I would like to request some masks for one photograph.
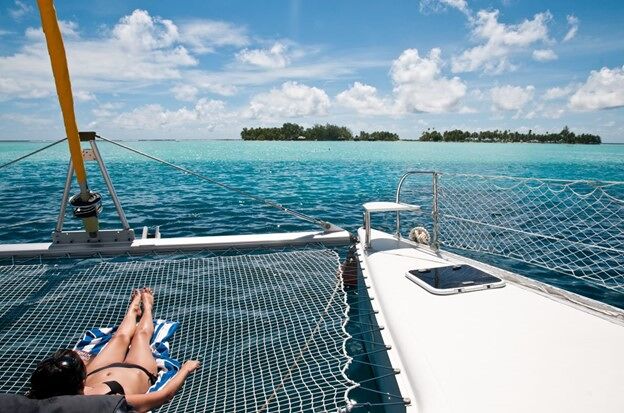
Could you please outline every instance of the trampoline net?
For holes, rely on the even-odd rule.
[[[91,259],[58,264],[47,263],[0,266],[0,392],[23,393],[28,390],[28,379],[37,362],[59,348],[71,348],[87,328],[117,325],[128,307],[130,289],[149,285],[155,289],[155,317],[178,321],[182,326],[172,340],[172,356],[180,360],[200,359],[203,367],[188,378],[183,388],[170,403],[160,408],[161,412],[186,411],[241,412],[252,411],[338,411],[347,407],[346,393],[356,385],[344,373],[350,360],[345,351],[347,307],[340,271],[338,255],[332,250],[315,248],[271,253],[201,257],[114,260]]]

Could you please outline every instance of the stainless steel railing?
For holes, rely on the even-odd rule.
[[[431,175],[432,179],[432,219],[433,223],[431,245],[434,250],[439,250],[440,234],[439,212],[438,197],[438,178],[441,173],[434,171],[414,170],[416,171],[409,171],[402,175],[397,186],[395,202],[400,203],[401,196],[401,192],[404,183],[407,178],[412,175]],[[396,233],[397,237],[401,238],[401,225],[400,212],[396,212]]]
[[[396,203],[406,196],[404,188],[407,178],[414,175],[431,176],[432,199],[432,248],[438,250],[442,244],[445,248],[466,250],[509,258],[581,279],[620,292],[624,292],[624,181],[570,180],[546,178],[500,176],[429,171],[409,171],[402,176],[396,189]],[[399,238],[401,231],[401,219],[397,212],[396,229]]]

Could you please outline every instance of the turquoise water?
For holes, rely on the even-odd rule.
[[[254,142],[231,141],[145,141],[127,143],[128,145],[305,213],[330,221],[353,232],[362,222],[361,204],[369,200],[392,200],[398,179],[405,171],[417,169],[546,178],[624,180],[624,145],[573,146],[569,145],[387,142]],[[132,228],[160,225],[163,236],[212,235],[271,232],[314,229],[312,225],[222,189],[106,143],[101,143],[100,147]],[[24,161],[0,170],[0,242],[48,242],[55,221],[65,176],[68,157],[66,143],[62,144]],[[484,259],[602,300],[624,307],[624,299],[615,294],[511,262],[488,257]],[[1,142],[0,147],[0,164],[44,145],[40,142]],[[102,226],[118,226],[110,198],[105,196]],[[91,188],[105,194],[106,190],[93,162],[88,164]],[[81,227],[68,215],[66,229]],[[390,220],[380,220],[381,227],[390,228]],[[418,203],[428,202],[425,196]]]

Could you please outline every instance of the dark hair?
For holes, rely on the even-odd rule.
[[[40,362],[31,376],[31,388],[27,395],[31,399],[43,399],[56,396],[65,395],[76,395],[82,393],[86,376],[86,369],[84,364],[76,352],[64,349],[56,351],[53,355]]]

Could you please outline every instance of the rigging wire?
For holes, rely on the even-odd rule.
[[[49,217],[45,217],[43,218],[25,221],[20,222],[4,226],[3,225],[3,229],[16,227],[25,225],[30,224],[42,222],[49,222],[53,220]]]
[[[185,173],[209,182],[228,190],[239,194],[265,204],[266,205],[280,210],[308,222],[320,225],[323,229],[328,230],[334,226],[328,222],[319,219],[291,209],[287,208],[280,204],[263,198],[240,189],[216,180],[199,173],[177,165],[157,157],[148,154],[120,143],[97,135],[96,136],[100,139],[125,149],[153,160]]]
[[[4,168],[24,159],[25,159],[42,151],[58,144],[66,140],[68,138],[63,138],[43,147],[36,150],[32,152],[18,158],[1,165],[0,164],[0,169]]]

